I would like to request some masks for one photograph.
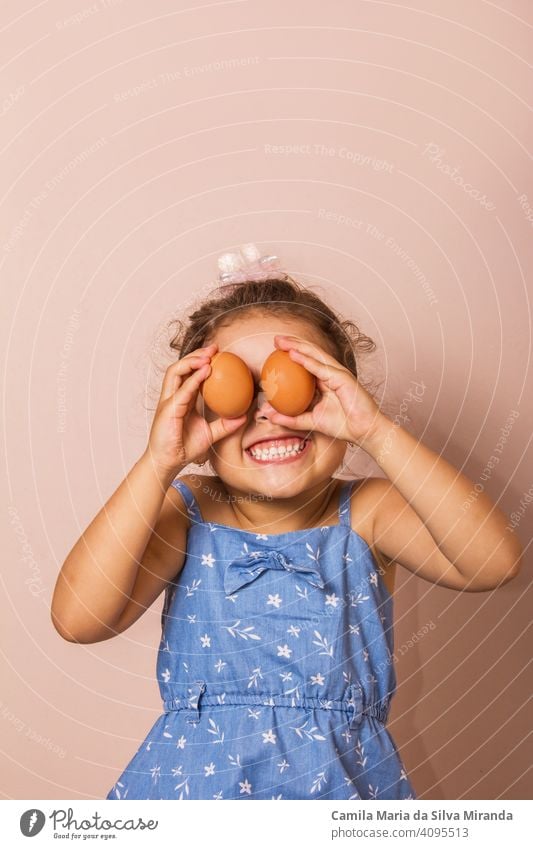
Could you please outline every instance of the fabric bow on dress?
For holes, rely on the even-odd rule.
[[[232,561],[226,568],[224,576],[224,587],[226,594],[230,595],[251,582],[268,569],[281,570],[298,573],[305,580],[313,586],[323,588],[324,582],[316,565],[306,565],[295,564],[288,560],[280,552],[273,550],[256,551]]]

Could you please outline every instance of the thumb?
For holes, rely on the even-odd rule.
[[[220,418],[209,424],[213,443],[237,431],[246,421],[246,415],[242,415],[235,418]]]

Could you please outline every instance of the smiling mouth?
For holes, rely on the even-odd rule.
[[[307,452],[310,442],[309,438],[300,439],[294,437],[282,438],[284,439],[267,440],[257,443],[249,448],[245,449],[246,453],[256,462],[263,464],[278,464],[290,462],[296,460]]]

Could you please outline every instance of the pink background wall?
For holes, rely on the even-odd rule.
[[[133,628],[114,640],[84,647],[63,642],[50,624],[49,606],[58,570],[72,545],[144,450],[150,422],[146,388],[155,381],[150,352],[165,323],[185,309],[193,290],[214,279],[217,255],[250,240],[281,255],[291,275],[320,286],[332,304],[354,319],[379,345],[362,374],[384,382],[384,395],[393,415],[409,415],[408,427],[486,490],[508,514],[518,511],[520,540],[528,547],[532,536],[531,287],[526,278],[532,267],[533,183],[530,157],[533,129],[526,102],[532,83],[529,67],[533,13],[529,0],[443,0],[308,2],[188,2],[116,0],[90,2],[3,0],[0,20],[2,127],[0,262],[3,293],[0,339],[4,360],[2,633],[0,716],[3,798],[102,799],[161,711],[155,669],[162,596]],[[396,598],[397,693],[390,727],[421,799],[531,798],[526,769],[527,626],[531,557],[519,577],[496,592],[461,594],[431,585],[398,567]],[[367,456],[359,452],[351,460],[352,475],[381,473]],[[414,380],[426,386],[419,401],[412,401]],[[411,648],[407,643],[419,629],[424,633]],[[483,474],[495,453],[500,463]]]

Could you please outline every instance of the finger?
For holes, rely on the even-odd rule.
[[[277,412],[273,412],[269,417],[269,419],[272,423],[295,430],[301,431],[309,433],[316,429],[314,426],[313,417],[312,413],[307,413],[305,412],[297,416],[290,416]]]
[[[176,412],[181,411],[184,405],[187,409],[196,398],[200,386],[202,382],[210,373],[211,367],[208,362],[195,370],[184,381],[177,391],[167,400],[171,401]]]
[[[247,417],[245,414],[238,417],[232,418],[220,418],[210,423],[209,424],[213,443],[233,433],[247,421]]]
[[[183,377],[202,365],[209,362],[210,357],[209,353],[201,353],[191,352],[168,368],[163,381],[161,393],[161,400],[164,401],[171,397],[180,387],[183,382]]]
[[[298,350],[292,349],[289,353],[290,358],[305,367],[311,373],[321,380],[329,389],[336,390],[346,380],[346,370],[339,366],[338,362],[332,358],[330,363],[325,363],[318,360],[313,356],[304,353]]]
[[[306,340],[302,340],[294,336],[276,335],[274,338],[277,347],[288,352],[292,349],[307,355],[313,356],[318,360],[327,364],[339,367],[339,362],[331,355],[319,346]]]

